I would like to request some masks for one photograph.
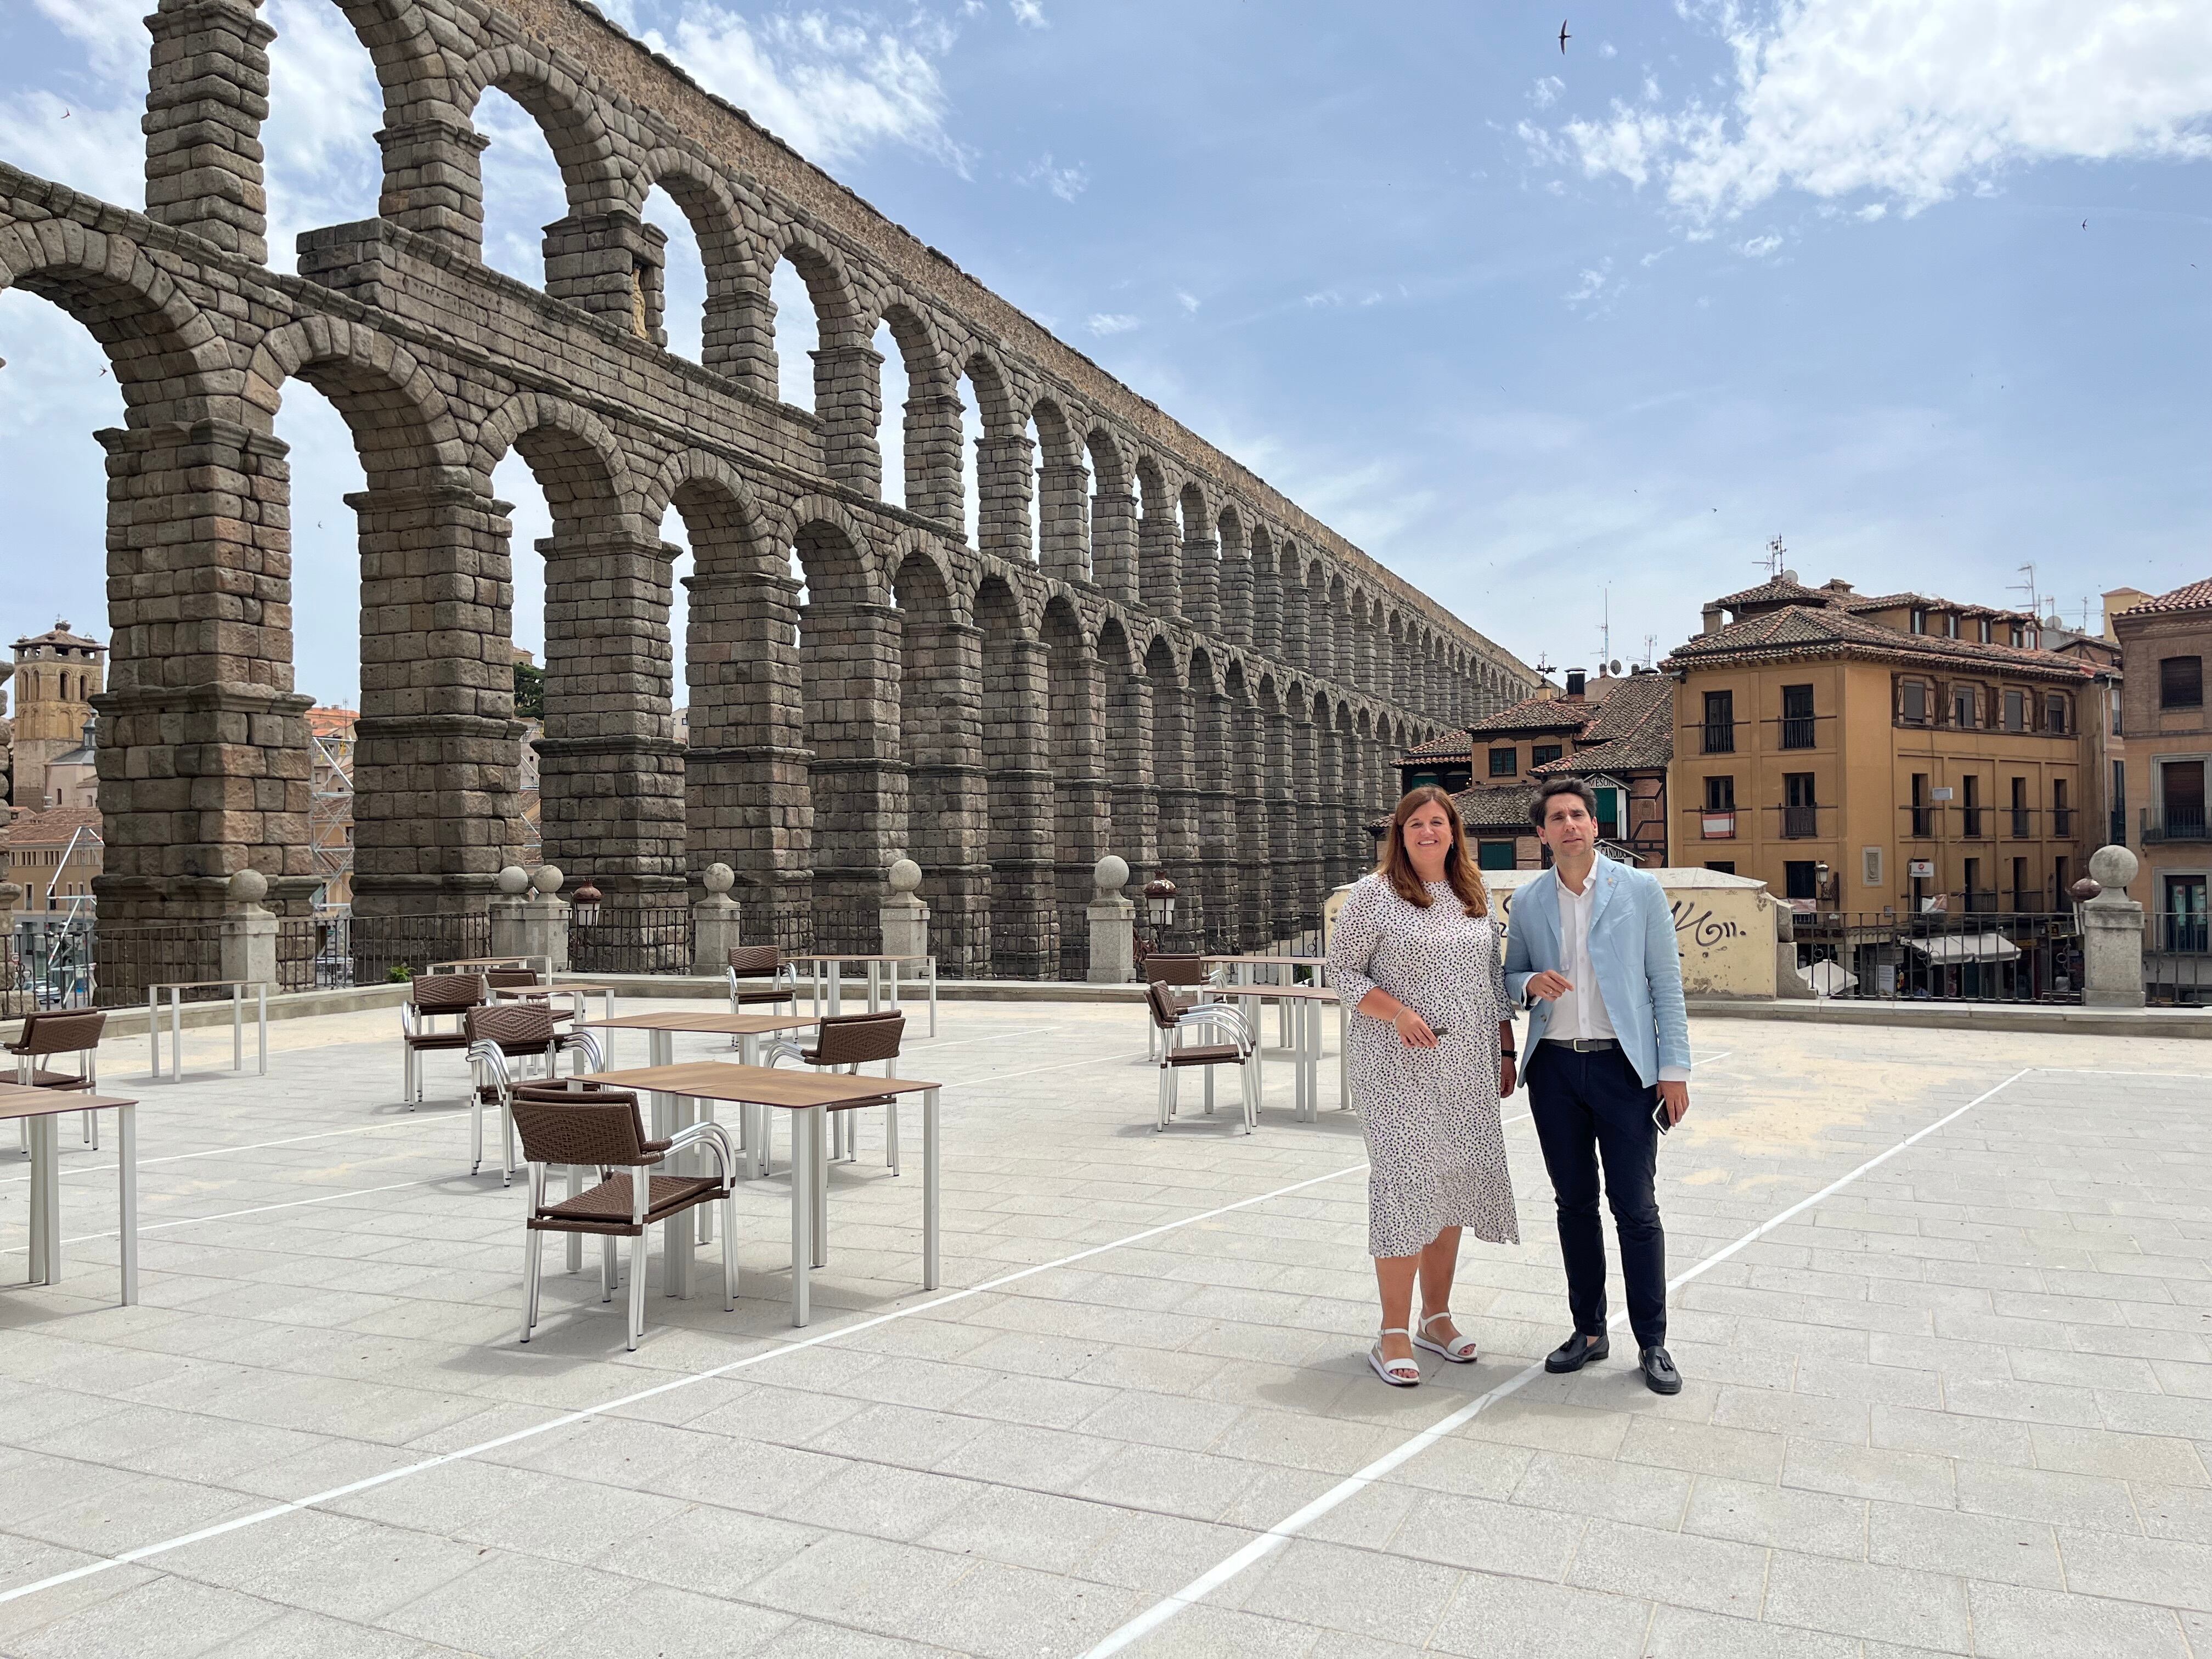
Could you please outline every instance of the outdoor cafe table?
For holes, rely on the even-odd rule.
[[[803,1327],[811,1321],[811,1267],[827,1263],[827,1113],[836,1107],[876,1100],[887,1094],[921,1093],[924,1105],[923,1288],[936,1289],[939,1280],[939,1087],[937,1083],[913,1079],[775,1069],[710,1060],[587,1074],[587,1079],[614,1087],[794,1112],[791,1224],[793,1323]],[[690,1243],[687,1237],[667,1255],[669,1294],[682,1295],[688,1290]]]
[[[1296,1116],[1300,1121],[1317,1119],[1318,1071],[1322,1045],[1321,1010],[1330,1004],[1339,1009],[1340,1064],[1340,1109],[1349,1109],[1348,1066],[1343,1052],[1345,1010],[1334,990],[1314,986],[1261,984],[1199,987],[1206,1000],[1229,999],[1275,1000],[1290,1009],[1293,1030],[1291,1049]]]
[[[242,1072],[243,994],[247,988],[256,990],[259,1074],[267,1075],[267,981],[211,980],[200,981],[161,982],[148,986],[149,1035],[152,1053],[152,1082],[160,1083],[162,1079],[160,1004],[162,992],[168,994],[173,1073],[168,1081],[179,1083],[183,1080],[181,1006],[183,992],[198,989],[228,988],[231,994],[234,1033],[234,1072]]]
[[[426,963],[425,973],[432,975],[469,969],[529,969],[538,974],[541,978],[550,981],[552,976],[551,957],[540,953],[448,959]]]
[[[122,1304],[135,1304],[138,1299],[135,1100],[93,1093],[0,1084],[0,1119],[24,1119],[33,1158],[29,1207],[29,1284],[56,1285],[60,1279],[61,1251],[58,1118],[78,1111],[116,1109],[118,1121],[118,1173]]]
[[[673,1036],[677,1032],[728,1036],[737,1038],[742,1063],[749,1067],[759,1066],[761,1037],[817,1025],[819,1016],[735,1014],[712,1011],[675,1011],[642,1013],[580,1022],[596,1030],[642,1030],[648,1034],[648,1066],[659,1067],[673,1064]],[[741,1126],[742,1140],[756,1177],[767,1174],[766,1115],[761,1112],[757,1133],[753,1115],[748,1112]],[[675,1122],[673,1100],[657,1095],[653,1103],[653,1136],[659,1139],[689,1124]],[[690,1211],[665,1224],[671,1229],[689,1225]],[[712,1210],[698,1211],[711,1227]]]
[[[927,965],[931,1037],[937,1036],[937,969],[935,957],[852,954],[805,954],[785,958],[787,963],[809,964],[812,970],[812,1001],[817,1011],[823,1006],[825,972],[828,1012],[833,1017],[842,1012],[842,967],[845,963],[865,964],[867,969],[868,1012],[878,1012],[882,1006],[884,971],[888,967],[890,1002],[897,1006],[901,963],[921,963]]]
[[[1253,954],[1202,957],[1201,962],[1207,966],[1226,966],[1231,972],[1231,983],[1246,984],[1255,982],[1254,969],[1261,966],[1294,970],[1303,968],[1314,970],[1314,983],[1326,986],[1328,958],[1320,957]],[[1290,1008],[1286,1002],[1279,1004],[1283,1047],[1290,1047]]]
[[[573,999],[571,1006],[574,1018],[581,1020],[585,1009],[585,998],[596,994],[603,998],[605,1015],[612,1018],[616,990],[611,985],[582,983],[544,984],[532,986],[502,986],[489,988],[494,1001],[525,1001],[549,1003],[556,996],[568,996]]]

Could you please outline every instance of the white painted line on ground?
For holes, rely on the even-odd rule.
[[[1515,1393],[1545,1371],[1539,1359],[1413,1436],[1289,1516],[1177,1591],[1122,1626],[1088,1651],[1085,1659],[1109,1659],[1283,1547],[1310,1525],[1498,1401]],[[1672,1292],[2007,1088],[2037,1068],[2024,1069],[1765,1222],[1669,1281],[1668,1290]],[[1625,1310],[1608,1321],[1609,1328],[1626,1322]]]

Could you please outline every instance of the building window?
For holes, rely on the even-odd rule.
[[[1530,765],[1532,770],[1563,758],[1565,750],[1561,744],[1532,744]]]
[[[2053,878],[2056,898],[2055,908],[2063,908],[2070,896],[2069,860],[2065,855],[2058,855],[2053,860]]]
[[[1808,685],[1786,685],[1782,688],[1783,707],[1780,747],[1786,750],[1813,748],[1814,742],[1814,687]]]
[[[1516,842],[1510,841],[1480,841],[1477,847],[1479,868],[1486,871],[1510,871],[1516,868],[1517,856]]]
[[[1978,637],[1979,641],[1984,643],[1992,642],[1991,622],[1987,618],[1983,618],[1978,621]]]
[[[2126,845],[2126,790],[2124,762],[2115,758],[2112,763],[2111,821],[2108,834],[2109,842],[2118,845]]]
[[[1734,750],[1733,691],[1707,691],[1704,696],[1703,753],[1733,753]]]
[[[1952,722],[1956,728],[1964,730],[1973,729],[1978,724],[1978,701],[1976,688],[1971,685],[1954,684],[1951,690]]]
[[[1816,860],[1785,861],[1785,898],[1814,900],[1819,898]]]
[[[1975,858],[1967,858],[1963,860],[1964,908],[1969,912],[1993,908],[1993,896],[1980,888],[1981,860]]]
[[[2013,648],[2023,648],[2025,642],[2025,633],[2022,625],[2017,623],[2009,625],[2008,635],[2008,642]]]
[[[1943,633],[1946,637],[1956,639],[1960,636],[1960,618],[1955,612],[1945,612],[1943,617]]]
[[[2031,908],[2028,889],[2028,860],[2022,857],[2015,857],[2011,860],[2012,878],[2012,891],[2009,900],[2009,908],[2015,912],[2023,912]]]
[[[1923,681],[1907,679],[1901,682],[1899,688],[1899,705],[1900,717],[1904,723],[1917,726],[1927,725],[1929,719],[1929,688]]]
[[[1928,631],[1928,612],[1924,608],[1916,607],[1910,611],[1910,632],[1917,635],[1925,635]]]
[[[1980,838],[1983,834],[1983,812],[1979,797],[1979,775],[1970,773],[1963,778],[1961,787],[1961,814],[1963,821],[1963,834],[1969,838]]]
[[[2161,839],[2201,841],[2206,838],[2205,763],[2195,760],[2184,762],[2164,762],[2159,764],[2161,807],[2154,830]]]
[[[2071,727],[2068,698],[2062,693],[2051,693],[2045,696],[2045,730],[2053,734],[2065,734]]]
[[[1815,775],[1808,773],[1784,774],[1785,801],[1784,808],[1783,835],[1784,838],[1811,838],[1818,836],[1818,811],[1815,794]]]
[[[1708,860],[1704,866],[1709,871],[1732,875],[1735,873],[1735,866],[1734,860]]]
[[[1493,778],[1511,778],[1517,775],[1517,749],[1511,747],[1491,748],[1488,753],[1489,775]]]
[[[1925,804],[1928,782],[1927,774],[1912,774],[1910,781],[1910,834],[1916,838],[1928,838],[1932,835],[1932,809]]]
[[[2008,732],[2021,732],[2027,730],[2027,693],[2017,690],[2006,690],[2002,695],[2003,729]]]
[[[2027,779],[2015,775],[2010,781],[2011,835],[2014,839],[2026,839],[2030,836],[2032,813],[2027,799]]]
[[[2203,659],[2199,656],[2165,658],[2160,662],[2160,706],[2163,708],[2201,708],[2203,704]]]
[[[1735,808],[1734,777],[1730,775],[1708,776],[1705,780],[1705,805],[1708,811],[1731,811]]]
[[[2058,839],[2069,841],[2074,834],[2068,781],[2063,779],[2054,779],[2052,785],[2052,836]]]

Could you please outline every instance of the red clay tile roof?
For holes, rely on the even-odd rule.
[[[1790,606],[1730,624],[1717,633],[1697,636],[1674,649],[1663,665],[1679,671],[1723,662],[1804,659],[1828,657],[1854,657],[1954,669],[2008,672],[2072,682],[2094,678],[2089,666],[2056,653],[1904,632],[1866,622],[1838,607]]]
[[[1534,777],[1583,774],[1598,770],[1623,771],[1662,768],[1672,763],[1674,746],[1674,683],[1666,674],[1654,672],[1634,674],[1614,684],[1598,708],[1598,718],[1582,735],[1577,752],[1531,770]]]
[[[1854,614],[1909,606],[1936,611],[1949,611],[1969,616],[2016,620],[2033,625],[2038,620],[2030,611],[1960,602],[1911,592],[1900,592],[1875,596],[1850,596],[1842,599],[1843,608]]]
[[[1828,591],[1805,586],[1802,583],[1778,576],[1759,585],[1711,602],[1721,608],[1733,609],[1791,603],[1818,605],[1828,603],[1833,596]]]
[[[2212,578],[2206,578],[2181,586],[2133,607],[2119,615],[2138,617],[2154,613],[2162,614],[2212,607]]]
[[[1470,733],[1463,729],[1443,733],[1405,752],[1395,763],[1401,767],[1433,760],[1449,760],[1469,761],[1473,753]]]
[[[7,844],[13,848],[32,846],[65,846],[80,830],[89,829],[94,840],[100,839],[103,816],[97,810],[58,807],[30,814],[16,820],[7,830]]]
[[[327,738],[352,736],[354,727],[359,718],[358,711],[343,708],[316,706],[307,710],[306,718],[311,732],[314,735]]]
[[[1557,696],[1530,696],[1473,724],[1469,729],[1470,739],[1526,732],[1579,732],[1595,718],[1601,705],[1594,702],[1571,700]]]

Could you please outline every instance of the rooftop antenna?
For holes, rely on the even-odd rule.
[[[1601,648],[1600,656],[1601,665],[1610,659],[1609,582],[1604,585]]]
[[[2031,562],[2016,568],[2025,574],[2026,580],[2021,583],[2008,585],[2007,591],[2025,592],[2027,596],[2027,609],[2030,615],[2039,621],[2043,616],[2043,606],[2037,582],[2035,564]]]
[[[1656,647],[1658,636],[1655,634],[1648,634],[1644,636],[1644,648],[1642,665],[1647,668],[1656,667]]]
[[[1759,562],[1771,579],[1778,579],[1784,574],[1787,551],[1781,536],[1778,534],[1770,539],[1764,556]]]

